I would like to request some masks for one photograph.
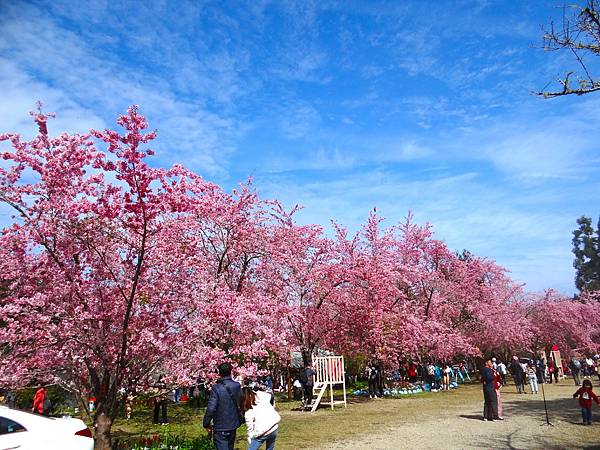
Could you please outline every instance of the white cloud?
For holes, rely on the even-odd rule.
[[[321,121],[321,117],[316,108],[309,104],[300,102],[301,103],[293,102],[283,107],[283,114],[280,120],[280,126],[284,134],[291,139],[295,139],[307,136],[310,133],[318,126]]]
[[[535,189],[521,193],[521,201],[515,204],[513,192],[491,182],[478,173],[448,174],[443,171],[438,174],[420,173],[411,180],[387,171],[372,170],[318,182],[303,182],[299,179],[286,177],[257,178],[256,182],[263,197],[276,197],[291,205],[298,203],[305,207],[298,216],[302,222],[327,224],[332,218],[355,231],[364,221],[374,206],[386,220],[386,224],[391,225],[403,219],[410,210],[419,223],[431,222],[437,237],[444,240],[451,249],[459,251],[465,248],[477,254],[491,258],[509,269],[513,278],[519,282],[530,282],[528,289],[536,290],[552,287],[570,294],[573,290],[573,273],[570,243],[571,233],[576,215],[576,207],[559,215],[552,211],[540,212],[537,208],[545,196],[535,195]],[[571,193],[567,192],[561,196],[568,198]]]
[[[567,115],[560,115],[547,104],[536,104],[537,108],[524,107],[510,115],[500,116],[483,121],[479,127],[465,127],[450,133],[446,143],[440,141],[439,148],[447,158],[458,158],[463,161],[481,160],[490,163],[505,176],[529,182],[542,182],[546,179],[587,177],[594,169],[593,156],[597,152],[599,133],[590,115],[595,105],[600,107],[600,102],[573,106]]]
[[[28,112],[36,109],[36,103],[39,99],[45,101],[44,113],[58,111],[57,117],[49,122],[49,130],[51,134],[56,135],[66,131],[72,132],[85,133],[92,128],[101,128],[105,126],[104,121],[93,112],[69,98],[68,92],[31,78],[28,74],[14,63],[0,57],[0,84],[3,90],[2,100],[0,102],[0,132],[17,132],[26,138],[32,138],[37,132],[37,128]]]
[[[184,100],[175,93],[176,86],[161,74],[144,71],[128,66],[127,62],[97,46],[95,42],[64,28],[40,9],[30,6],[20,5],[13,8],[8,7],[3,22],[3,34],[0,38],[0,48],[11,62],[4,61],[3,70],[12,81],[6,90],[1,107],[5,114],[26,114],[37,99],[44,101],[48,110],[57,111],[57,120],[53,126],[64,126],[71,131],[85,125],[97,126],[102,123],[95,115],[87,113],[92,109],[103,116],[113,126],[116,115],[124,112],[130,104],[140,104],[142,113],[147,114],[151,127],[159,128],[159,138],[154,145],[166,166],[175,161],[185,161],[196,169],[226,180],[228,159],[235,150],[236,140],[246,127],[221,108],[219,112],[205,106],[205,100],[194,102],[191,96]],[[210,80],[221,79],[227,72],[228,60],[216,55],[210,60],[214,70],[206,75]],[[220,90],[216,84],[207,82],[203,85],[215,91],[214,97],[226,102],[232,98],[231,92]],[[178,73],[179,88],[185,87],[183,80],[191,71]],[[38,80],[50,80],[46,84]],[[10,126],[19,125],[7,121]],[[197,77],[187,81],[192,83]],[[91,117],[83,122],[84,117]],[[19,109],[28,104],[24,110]]]

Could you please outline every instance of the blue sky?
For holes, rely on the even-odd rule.
[[[542,52],[540,26],[561,13],[549,1],[368,1],[138,2],[96,1],[84,6],[82,2],[56,0],[45,2],[0,2],[0,130],[33,134],[27,113],[38,99],[59,116],[51,125],[51,132],[78,131],[107,126],[132,103],[138,104],[159,132],[157,165],[185,164],[228,190],[251,175],[262,197],[305,206],[298,219],[328,225],[332,218],[356,230],[375,206],[391,225],[411,211],[419,223],[429,222],[453,250],[468,250],[495,260],[533,291],[553,287],[565,293],[574,293],[570,235],[580,214],[598,219],[600,183],[600,94],[543,101],[530,94],[575,65],[568,54]]]

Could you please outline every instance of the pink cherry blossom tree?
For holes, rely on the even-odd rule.
[[[280,306],[288,311],[283,317],[290,336],[290,349],[299,348],[302,354],[304,363],[308,363],[315,349],[327,347],[332,341],[328,341],[337,329],[344,326],[345,312],[349,306],[344,295],[344,287],[348,282],[345,266],[333,241],[325,236],[321,227],[314,225],[301,226],[294,223],[293,216],[295,209],[289,213],[284,211],[280,205],[274,203],[273,215],[279,223],[272,230],[271,257],[269,266],[264,268],[269,274],[270,286],[265,286],[267,292]]]
[[[225,360],[233,362],[242,373],[254,374],[268,366],[284,362],[293,348],[301,350],[305,364],[317,348],[348,354],[363,354],[392,366],[402,359],[448,358],[494,351],[510,351],[557,343],[562,349],[597,349],[600,342],[600,312],[593,293],[584,293],[578,302],[549,292],[541,296],[526,296],[500,265],[467,253],[458,256],[434,236],[431,226],[416,224],[410,215],[400,224],[384,229],[381,218],[374,211],[358,233],[351,235],[335,222],[332,238],[318,225],[300,225],[294,221],[297,207],[288,212],[276,201],[261,201],[249,182],[230,194],[181,166],[158,170],[146,162],[152,151],[146,147],[155,137],[135,106],[116,121],[125,131],[93,131],[85,135],[49,136],[46,113],[33,113],[40,133],[31,141],[24,141],[16,134],[0,134],[0,144],[10,148],[0,153],[0,201],[12,208],[15,218],[0,234],[0,383],[19,387],[33,380],[57,382],[77,395],[95,425],[95,449],[111,449],[111,427],[122,406],[122,391],[153,384],[158,377],[174,385],[213,375],[215,366]],[[87,411],[87,395],[98,399],[94,413]]]
[[[4,163],[0,171],[0,200],[15,210],[14,222],[3,230],[0,240],[0,265],[5,291],[0,301],[2,361],[0,375],[3,384],[21,385],[32,379],[58,382],[79,396],[82,408],[87,409],[86,396],[93,395],[98,401],[93,415],[97,450],[111,448],[111,426],[122,404],[121,391],[136,385],[150,385],[159,374],[173,381],[197,376],[199,369],[213,367],[220,358],[265,352],[265,342],[275,342],[275,327],[253,327],[249,324],[268,307],[251,308],[249,302],[255,291],[244,288],[244,280],[248,279],[257,244],[253,234],[251,209],[243,205],[253,197],[244,191],[237,200],[178,165],[168,170],[152,168],[145,160],[153,151],[144,148],[156,135],[147,131],[146,119],[133,107],[116,121],[126,130],[123,134],[111,130],[93,131],[87,135],[64,134],[51,139],[46,123],[49,116],[39,112],[34,115],[40,132],[30,143],[13,134],[1,134],[0,140],[10,142],[12,150],[1,153]],[[213,237],[233,229],[244,236],[228,249],[229,241],[216,242]],[[200,229],[210,238],[201,243],[190,224],[194,219],[203,221]],[[243,312],[248,322],[244,328],[259,331],[242,333],[240,327],[227,330],[225,324],[239,325]],[[215,246],[210,253],[198,252],[198,247]],[[232,335],[245,337],[242,342],[231,342]],[[215,331],[221,327],[226,330],[219,336]]]
[[[529,294],[526,315],[531,324],[532,332],[530,336],[530,346],[533,351],[542,348],[548,349],[556,344],[565,356],[574,350],[594,353],[600,351],[600,304],[597,300],[598,292],[593,293],[585,292],[577,300],[572,298],[563,296],[552,290],[546,292]]]

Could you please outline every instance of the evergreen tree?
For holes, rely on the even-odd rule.
[[[582,216],[577,220],[578,228],[573,231],[573,252],[575,255],[574,266],[576,270],[575,285],[581,291],[596,291],[600,290],[600,219],[595,231],[590,217]]]

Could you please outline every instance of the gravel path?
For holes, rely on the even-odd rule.
[[[554,426],[546,426],[542,395],[516,394],[513,386],[508,386],[503,394],[504,412],[505,421],[487,422],[481,421],[482,398],[476,394],[482,389],[475,386],[468,387],[468,391],[455,398],[448,397],[448,402],[440,410],[418,412],[396,424],[349,440],[340,440],[320,447],[324,449],[477,449],[487,448],[530,449],[557,449],[570,448],[600,449],[600,411],[596,404],[593,409],[595,422],[592,426],[585,426],[581,424],[580,410],[576,400],[570,398],[576,389],[572,382],[564,381],[558,385],[546,385],[545,390],[550,419]],[[413,403],[410,407],[419,408],[418,403]],[[440,392],[439,396],[449,394]]]

